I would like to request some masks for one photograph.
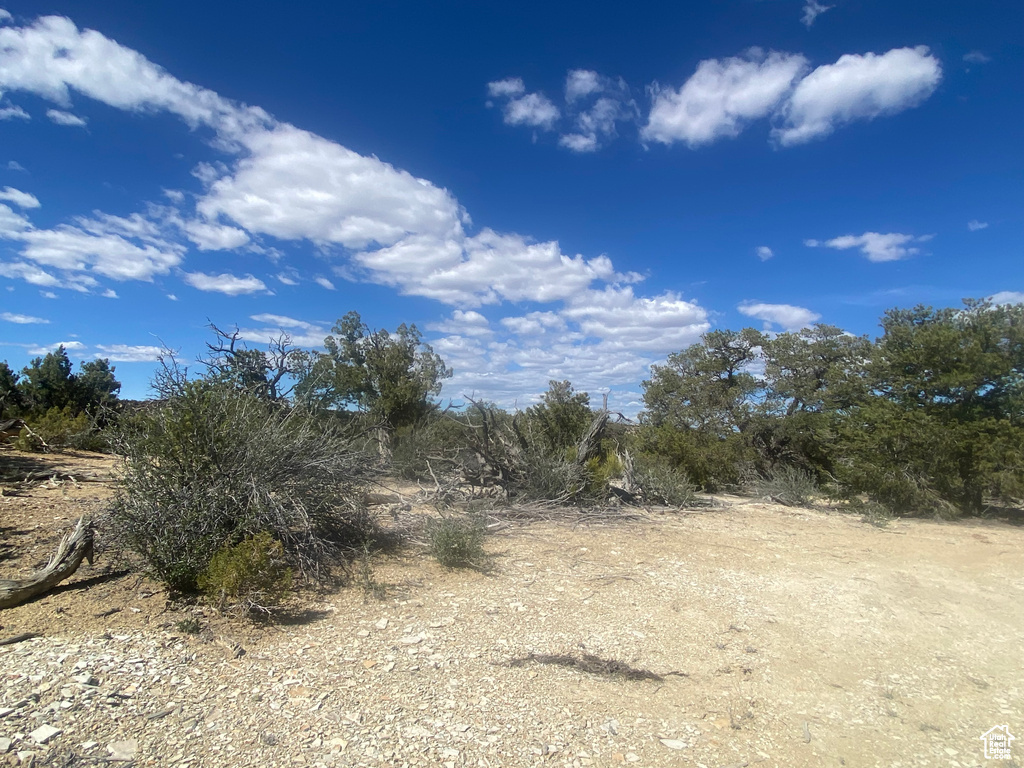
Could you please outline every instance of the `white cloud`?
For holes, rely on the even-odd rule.
[[[931,239],[929,235],[917,237],[908,234],[867,232],[859,236],[849,235],[837,237],[827,241],[805,240],[805,245],[812,247],[827,247],[839,250],[857,248],[872,262],[886,262],[906,259],[919,253],[920,249],[909,244],[917,242],[924,242]]]
[[[565,98],[567,102],[571,103],[579,99],[601,91],[603,87],[600,77],[596,71],[578,69],[568,71],[565,87]]]
[[[6,120],[17,119],[30,120],[31,118],[29,114],[23,109],[17,106],[9,106],[5,107],[0,107],[0,120]]]
[[[10,22],[14,17],[5,9],[0,8],[0,24]]]
[[[918,105],[933,93],[942,77],[940,62],[924,47],[892,49],[885,54],[843,55],[836,63],[819,67],[801,81],[781,109],[782,124],[772,134],[783,147],[798,144],[826,136],[842,125],[857,120],[869,120],[882,115],[891,115]]]
[[[70,353],[78,353],[85,349],[86,345],[81,342],[74,340],[57,342],[46,345],[38,345],[27,348],[27,353],[31,355],[44,355],[57,350],[58,348],[63,347]]]
[[[330,331],[319,323],[313,323],[281,315],[265,313],[250,316],[252,320],[261,323],[264,327],[257,329],[248,328],[240,329],[240,338],[246,341],[264,343],[286,335],[291,343],[300,347],[321,347],[325,338]]]
[[[980,51],[975,50],[969,52],[963,56],[963,61],[972,64],[983,64],[991,62],[991,57]]]
[[[766,324],[766,330],[771,330],[770,325],[774,324],[782,327],[786,331],[794,331],[808,327],[820,319],[821,315],[806,308],[793,305],[745,302],[737,307],[738,311],[746,316],[761,320]]]
[[[32,316],[7,312],[0,313],[0,320],[17,324],[49,324],[49,320]]]
[[[519,96],[525,92],[525,86],[523,80],[518,77],[510,77],[503,80],[488,82],[488,92],[490,96],[494,98]]]
[[[335,290],[335,286],[333,282],[326,278],[321,276],[319,276],[313,279],[318,285],[327,290]]]
[[[559,145],[576,152],[581,153],[595,152],[598,148],[598,143],[596,135],[574,134],[566,134],[559,137]]]
[[[118,294],[112,289],[106,289],[101,295],[105,298],[119,298]]]
[[[967,225],[968,230],[973,232],[987,228],[990,225],[986,222],[982,222],[978,220],[974,219],[969,221]]]
[[[104,345],[100,344],[95,346],[98,351],[96,356],[106,358],[113,362],[154,362],[165,352],[162,347],[150,345],[132,345],[120,344]]]
[[[544,130],[553,130],[555,123],[561,115],[560,110],[545,95],[538,93],[530,93],[513,99],[507,103],[504,109],[504,123],[511,125],[523,125],[540,128]]]
[[[603,96],[597,100],[591,108],[579,114],[576,119],[577,133],[560,136],[559,144],[576,152],[591,152],[596,150],[602,140],[616,137],[616,122],[624,118],[623,105],[618,99]]]
[[[331,141],[284,123],[269,130],[260,130],[238,138],[249,154],[238,162],[232,172],[212,180],[206,195],[197,202],[197,211],[210,222],[223,216],[250,232],[270,235],[285,240],[306,239],[322,243],[334,243],[357,250],[375,244],[392,245],[411,233],[447,238],[461,232],[463,214],[452,194],[374,157],[365,157]]]
[[[55,109],[49,109],[46,113],[47,117],[53,122],[58,125],[72,127],[83,127],[87,124],[86,120],[72,113]]]
[[[536,336],[553,331],[557,332],[564,331],[567,327],[565,320],[557,312],[547,311],[535,311],[523,316],[513,316],[502,318],[500,323],[518,336]]]
[[[759,246],[756,250],[757,255],[760,260],[765,261],[771,259],[774,255],[774,254],[771,248],[767,246]]]
[[[462,336],[491,336],[493,332],[486,317],[474,310],[455,310],[451,317],[441,322],[428,325],[428,330]]]
[[[169,300],[174,301],[178,301],[178,297],[174,294],[167,294],[166,296]]]
[[[25,172],[27,171],[19,162],[12,160],[7,163],[7,169],[12,171]]]
[[[814,0],[805,0],[801,22],[809,28],[811,27],[818,16],[833,8],[835,6],[826,6]]]
[[[21,208],[25,209],[40,208],[40,201],[33,195],[8,186],[0,190],[0,200],[11,202]]]
[[[260,280],[250,275],[242,278],[226,273],[215,275],[199,272],[183,274],[185,282],[201,291],[222,293],[232,296],[266,291],[266,285]]]
[[[161,247],[153,244],[135,244],[118,234],[107,232],[93,234],[76,227],[64,225],[52,230],[32,230],[25,232],[18,237],[24,244],[20,255],[41,265],[62,270],[67,273],[82,272],[93,273],[119,281],[134,280],[151,281],[155,275],[166,274],[181,262],[184,248],[168,242]],[[87,276],[78,276],[74,280],[85,280]]]
[[[22,262],[0,262],[0,276],[12,279],[22,279],[30,284],[42,287],[59,287],[63,284],[57,277],[33,265]]]
[[[989,301],[995,304],[1024,304],[1024,292],[1005,291],[1001,291],[989,297]]]
[[[371,273],[375,282],[396,286],[404,293],[432,298],[445,303],[469,306],[498,303],[503,300],[548,302],[568,299],[586,289],[596,280],[608,282],[634,282],[642,278],[638,274],[617,274],[609,258],[601,256],[588,260],[579,255],[571,257],[562,253],[557,242],[535,243],[519,235],[500,234],[486,228],[476,236],[442,241],[431,238],[407,238],[394,246],[355,255],[355,261]]]
[[[136,111],[166,110],[181,117],[191,126],[208,125],[221,132],[226,142],[245,131],[266,123],[269,117],[260,109],[240,106],[206,89],[176,79],[135,51],[123,46],[93,30],[80,31],[70,19],[54,16],[40,17],[30,27],[0,27],[0,85],[11,89],[30,91],[63,107],[70,106],[70,90],[75,90],[89,97],[121,109]]]
[[[56,299],[58,298],[57,294],[51,291],[40,291],[40,293],[44,298],[51,299]]]
[[[219,250],[230,250],[242,247],[249,243],[250,239],[247,233],[243,229],[197,220],[188,220],[181,223],[182,228],[189,240],[195,244],[200,251]]]
[[[595,338],[612,347],[661,352],[680,349],[695,341],[700,335],[710,328],[707,311],[694,302],[685,301],[677,293],[669,292],[650,298],[636,297],[631,287],[608,287],[600,291],[591,290],[576,296],[561,313],[564,318],[577,322],[582,332],[588,337]]]
[[[642,139],[669,144],[682,140],[691,148],[710,143],[720,138],[737,136],[749,121],[769,115],[790,89],[794,80],[806,69],[807,62],[804,56],[774,52],[765,55],[760,49],[752,49],[744,56],[721,60],[711,59],[700,62],[694,75],[678,90],[652,85],[653,103],[648,120],[641,133]]]
[[[280,273],[274,276],[280,283],[290,286],[296,286],[300,284],[297,279],[291,275],[284,273]]]

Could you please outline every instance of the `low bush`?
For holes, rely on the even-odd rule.
[[[69,405],[62,408],[52,407],[36,418],[28,420],[30,430],[23,429],[13,443],[18,450],[34,452],[44,450],[44,446],[51,450],[61,450],[72,449],[102,452],[109,450],[110,445],[107,433],[100,429],[93,418],[86,412],[75,413]]]
[[[197,581],[200,589],[222,609],[228,606],[238,607],[246,614],[256,611],[266,612],[271,607],[280,604],[292,586],[292,569],[286,565],[282,543],[265,530],[252,536],[248,536],[236,545],[225,545],[214,555],[206,569],[200,574]]]
[[[438,520],[433,520],[428,523],[427,532],[430,554],[445,568],[481,567],[485,561],[483,543],[485,535],[485,527],[482,519],[475,516],[443,517]]]
[[[788,506],[809,506],[819,494],[817,482],[812,474],[800,468],[792,466],[780,466],[767,471],[764,476],[757,476],[751,484],[755,496],[769,498],[778,503]]]
[[[647,503],[664,505],[681,508],[693,506],[697,500],[696,489],[684,473],[672,467],[668,462],[651,457],[642,455],[635,459],[631,480],[634,491]]]
[[[212,553],[266,531],[281,544],[284,558],[302,575],[315,577],[336,562],[345,549],[357,547],[371,534],[371,520],[361,501],[360,481],[367,474],[368,458],[354,449],[338,421],[262,399],[251,393],[206,380],[178,381],[162,403],[122,418],[115,432],[116,449],[125,459],[110,515],[114,533],[129,550],[141,555],[150,571],[174,590],[196,592],[200,575],[208,567]]]

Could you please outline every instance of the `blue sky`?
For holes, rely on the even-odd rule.
[[[317,347],[335,320],[354,308],[374,328],[414,322],[455,370],[444,397],[470,395],[526,406],[556,377],[632,411],[650,366],[714,328],[758,327],[781,332],[819,321],[874,336],[879,315],[890,306],[955,305],[965,296],[1024,301],[1022,174],[1024,168],[1024,5],[1018,2],[746,0],[665,4],[400,2],[275,4],[127,2],[24,3],[0,0],[0,353],[15,368],[62,341],[75,360],[110,357],[128,397],[144,397],[160,344],[194,359],[209,338],[206,323],[238,328],[255,344],[286,330],[299,345]]]

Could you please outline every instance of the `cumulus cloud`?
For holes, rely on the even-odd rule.
[[[29,114],[23,109],[17,106],[0,106],[0,120],[10,120],[15,119],[30,120],[31,118]]]
[[[781,125],[773,131],[773,136],[783,147],[799,144],[826,136],[842,125],[858,120],[869,120],[879,116],[894,114],[918,105],[933,93],[942,78],[941,65],[925,46],[889,50],[886,54],[850,54],[840,57],[836,63],[819,67],[800,81],[781,109]]]
[[[450,317],[441,322],[428,325],[428,330],[462,336],[491,336],[493,332],[486,317],[478,312],[471,310],[455,310]]]
[[[624,104],[616,98],[601,97],[590,108],[577,115],[575,123],[576,132],[560,136],[559,145],[577,152],[591,152],[598,149],[603,140],[614,138],[616,134],[616,122],[631,117],[630,113],[624,112]]]
[[[495,98],[519,96],[525,93],[525,85],[522,79],[518,77],[512,77],[488,83],[488,92],[491,97]]]
[[[72,113],[55,109],[49,109],[46,113],[47,117],[53,122],[58,125],[70,127],[82,127],[86,126],[87,122],[84,118],[78,116]]]
[[[113,362],[152,362],[158,360],[165,350],[161,347],[150,345],[131,345],[121,344],[103,345],[96,345],[97,357],[104,357]]]
[[[757,255],[760,260],[766,261],[772,258],[774,254],[771,248],[767,246],[759,246],[756,250]]]
[[[989,297],[989,301],[995,304],[1002,304],[1006,305],[1013,304],[1024,304],[1024,292],[1006,291],[1001,291]]]
[[[37,198],[33,195],[8,186],[0,190],[0,201],[5,201],[10,202],[19,207],[25,209],[39,208],[41,204]]]
[[[250,242],[249,236],[244,230],[234,227],[198,220],[182,221],[180,225],[186,236],[200,251],[221,250],[231,250],[243,247]]]
[[[761,320],[765,323],[765,330],[772,330],[771,325],[779,326],[785,331],[794,331],[808,327],[820,319],[821,315],[806,308],[787,304],[774,304],[754,302],[744,302],[737,307],[738,311],[743,315]]]
[[[47,345],[39,345],[26,348],[29,355],[44,355],[57,350],[58,348],[63,347],[67,351],[73,353],[78,353],[87,348],[85,344],[76,340],[55,342]]]
[[[845,235],[825,241],[805,240],[805,245],[812,247],[825,247],[841,250],[856,248],[872,262],[886,262],[906,259],[919,253],[920,249],[910,244],[930,240],[931,236],[914,236],[910,234],[865,232],[861,235]]]
[[[591,290],[575,297],[561,313],[564,318],[576,322],[587,337],[596,338],[613,347],[625,347],[636,350],[661,351],[679,349],[689,344],[710,328],[707,312],[694,302],[683,300],[677,293],[669,292],[653,297],[636,297],[631,286],[619,287],[609,286],[599,291]]]
[[[250,275],[241,278],[228,273],[224,273],[217,275],[196,272],[184,274],[185,282],[201,291],[221,293],[232,296],[266,291],[266,285],[260,280]]]
[[[511,316],[500,319],[501,324],[519,336],[536,336],[553,331],[557,332],[564,331],[567,327],[565,319],[555,312],[549,311],[535,311],[523,316]]]
[[[746,55],[719,60],[713,59],[700,62],[695,73],[678,90],[652,85],[653,103],[647,122],[641,133],[643,139],[667,144],[682,141],[692,148],[713,142],[718,139],[737,136],[750,121],[769,115],[791,88],[794,80],[808,67],[804,56],[774,52],[766,54],[759,49],[751,49]]]
[[[49,320],[28,315],[6,312],[0,313],[0,320],[17,324],[49,324]]]
[[[568,71],[565,87],[565,97],[567,102],[571,103],[583,97],[599,92],[603,89],[600,75],[596,71],[578,69]]]
[[[811,27],[818,16],[833,8],[835,6],[827,6],[820,3],[815,0],[805,0],[801,22],[809,28]]]
[[[973,232],[987,228],[990,225],[986,222],[982,222],[976,219],[972,219],[974,220],[969,221],[967,225],[968,230]]]
[[[269,235],[285,240],[309,240],[359,249],[375,244],[392,245],[411,233],[445,238],[461,233],[463,213],[452,194],[374,157],[365,157],[327,139],[284,123],[269,130],[260,130],[238,138],[248,152],[231,172],[211,179],[207,194],[197,202],[197,210],[208,221],[217,221],[223,216],[249,232]]]
[[[561,113],[557,106],[541,93],[530,93],[510,100],[506,105],[503,112],[505,123],[511,125],[522,125],[539,128],[546,130],[553,130],[555,122],[559,119]]]
[[[537,243],[518,235],[502,234],[486,229],[474,236],[442,241],[431,238],[408,238],[389,248],[358,254],[353,259],[373,276],[374,281],[398,287],[405,294],[425,296],[447,303],[471,307],[497,303],[503,300],[548,302],[568,299],[586,289],[596,280],[608,282],[637,282],[641,275],[616,273],[610,259],[602,255],[589,260],[580,255],[571,257],[562,253],[557,241]]]

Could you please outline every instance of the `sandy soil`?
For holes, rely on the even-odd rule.
[[[442,570],[413,544],[397,555],[377,556],[351,587],[306,596],[287,625],[264,628],[230,622],[207,610],[169,605],[157,584],[120,571],[101,548],[99,561],[47,596],[0,613],[0,639],[32,631],[38,639],[0,647],[0,713],[0,739],[12,739],[8,760],[68,766],[111,755],[105,744],[131,739],[137,765],[518,765],[781,766],[942,766],[1013,765],[983,760],[981,735],[996,725],[1008,725],[1024,755],[1024,528],[995,521],[942,522],[897,520],[879,528],[835,511],[795,509],[725,497],[716,507],[623,520],[552,520],[508,525],[487,540],[493,566],[487,573]],[[111,483],[37,482],[0,498],[0,577],[12,578],[44,563],[62,531],[83,513],[100,514]],[[109,459],[83,454],[42,459],[42,466],[95,475],[110,472]],[[44,723],[62,731],[42,745],[28,734]],[[198,637],[181,632],[179,621],[197,616],[205,628]],[[84,671],[96,675],[96,685],[72,682]],[[629,680],[622,665],[652,674]],[[9,469],[13,454],[2,453],[0,474]]]

